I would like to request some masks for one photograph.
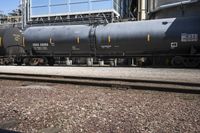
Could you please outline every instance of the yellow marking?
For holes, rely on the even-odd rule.
[[[108,44],[112,43],[111,42],[111,38],[112,37],[108,36]]]
[[[76,42],[77,40],[77,44],[80,44],[80,37],[77,37]]]
[[[50,37],[49,42],[50,44],[54,44],[52,37],[51,39]]]
[[[2,47],[2,37],[0,37],[0,47]]]
[[[147,42],[150,42],[151,41],[151,37],[149,33],[147,36]]]
[[[25,46],[25,38],[23,36],[22,41],[22,46],[26,47]]]

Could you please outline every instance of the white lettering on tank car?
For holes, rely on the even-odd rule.
[[[174,49],[178,47],[178,42],[171,42],[171,49]]]
[[[40,43],[40,46],[43,47],[48,47],[50,45],[47,43]]]
[[[102,49],[108,49],[112,47],[111,45],[104,45],[100,46]]]
[[[47,43],[33,43],[32,46],[35,47],[40,47],[38,46],[43,47],[48,47],[50,45]]]
[[[192,34],[182,33],[181,36],[181,42],[197,42],[198,40],[198,34]]]
[[[34,47],[38,47],[39,45],[39,43],[33,43],[32,46]]]
[[[48,47],[33,47],[34,50],[41,51],[47,51],[48,49]]]

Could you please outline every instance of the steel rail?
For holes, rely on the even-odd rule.
[[[148,80],[134,79],[129,79],[111,78],[107,78],[87,77],[70,76],[54,75],[45,75],[17,73],[0,73],[0,79],[9,80],[32,81],[30,82],[46,82],[57,83],[68,84],[83,85],[92,86],[111,87],[116,88],[135,89],[150,90],[154,90],[172,92],[194,93],[196,93],[200,94],[200,83],[193,83],[187,82],[181,81],[183,82],[169,81]]]

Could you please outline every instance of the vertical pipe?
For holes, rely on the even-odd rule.
[[[21,0],[21,6],[22,10],[21,8],[22,12],[22,29],[24,29],[26,25],[27,21],[26,23],[27,19],[27,1],[25,0]]]
[[[138,7],[137,20],[141,20],[141,14],[140,16],[141,12],[141,0],[138,0]]]
[[[146,9],[146,5],[147,1],[145,0],[141,0],[141,20],[145,20],[146,18],[146,13],[147,13]]]
[[[2,37],[0,37],[0,47],[2,47]]]
[[[25,7],[26,11],[26,21],[31,21],[32,9],[31,10],[32,4],[31,0],[24,0],[26,1],[25,5],[26,9]]]
[[[21,4],[22,17],[22,29],[24,29],[24,0],[20,0]]]
[[[138,20],[146,20],[147,16],[147,0],[138,0],[138,9],[139,7],[138,14]]]

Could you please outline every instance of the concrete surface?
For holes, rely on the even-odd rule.
[[[133,79],[150,80],[173,81],[184,82],[199,83],[200,81],[200,70],[196,69],[178,69],[158,68],[136,68],[132,67],[128,68],[126,67],[122,68],[118,67],[54,67],[50,67],[44,66],[40,67],[24,66],[0,66],[0,74],[1,72],[20,73],[35,74],[56,75],[71,76],[86,77],[115,78]]]

